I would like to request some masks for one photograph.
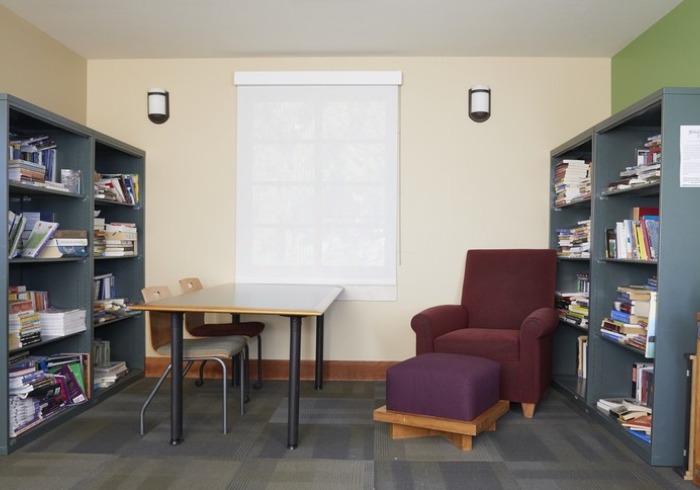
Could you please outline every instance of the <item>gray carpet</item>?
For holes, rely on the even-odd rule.
[[[169,397],[166,385],[147,411],[146,436],[138,435],[138,415],[142,402],[156,380],[146,378],[8,456],[0,456],[0,489],[50,488],[55,489],[320,489],[540,489],[696,489],[670,468],[650,467],[618,442],[606,430],[571,408],[566,400],[553,390],[539,407],[534,419],[523,419],[517,404],[500,420],[496,431],[484,433],[475,438],[472,451],[462,453],[442,437],[396,440],[389,438],[387,424],[373,422],[372,411],[385,403],[384,383],[362,382],[329,382],[317,393],[310,382],[302,382],[301,392],[299,448],[290,452],[286,447],[287,383],[269,380],[260,391],[253,390],[244,416],[239,415],[236,390],[229,392],[229,435],[222,434],[219,384],[211,379],[198,389],[187,379],[185,389],[184,443],[175,447],[169,445]]]

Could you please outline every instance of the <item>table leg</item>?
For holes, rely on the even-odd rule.
[[[183,360],[183,318],[184,314],[173,312],[171,315],[171,361],[172,365],[171,378],[171,445],[177,445],[182,442],[183,410],[182,406],[183,400],[183,374],[182,370]]]
[[[294,449],[298,446],[299,406],[300,366],[300,353],[302,317],[296,316],[290,317],[290,343],[289,378],[288,411],[288,449]]]
[[[316,353],[315,376],[315,389],[320,391],[323,387],[323,354],[324,332],[324,315],[320,315],[316,317]]]

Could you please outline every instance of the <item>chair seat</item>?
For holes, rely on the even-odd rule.
[[[183,339],[183,358],[200,358],[211,357],[228,358],[232,357],[245,349],[247,342],[245,338],[241,336],[232,336],[228,337],[218,337],[191,339]],[[159,347],[156,351],[159,354],[166,356],[171,356],[171,344],[167,343]]]
[[[189,328],[188,331],[191,335],[198,337],[212,337],[236,335],[240,335],[252,338],[257,337],[263,330],[265,326],[263,322],[241,322],[237,323],[206,324],[196,327]]]
[[[435,339],[435,351],[439,352],[471,355],[501,362],[519,361],[519,344],[520,330],[475,328],[471,327],[452,331]]]

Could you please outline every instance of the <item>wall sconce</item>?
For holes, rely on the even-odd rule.
[[[147,101],[148,113],[148,117],[150,121],[156,124],[161,124],[167,121],[169,117],[169,92],[162,88],[150,88],[148,91]]]
[[[469,116],[473,121],[481,123],[489,119],[491,112],[491,91],[488,86],[480,85],[476,85],[469,89]]]

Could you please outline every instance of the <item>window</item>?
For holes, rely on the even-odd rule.
[[[335,284],[345,287],[341,299],[394,300],[396,295],[398,144],[398,90],[402,74],[394,72],[241,72],[234,77],[237,86],[236,255],[236,281],[250,283],[302,283]]]

